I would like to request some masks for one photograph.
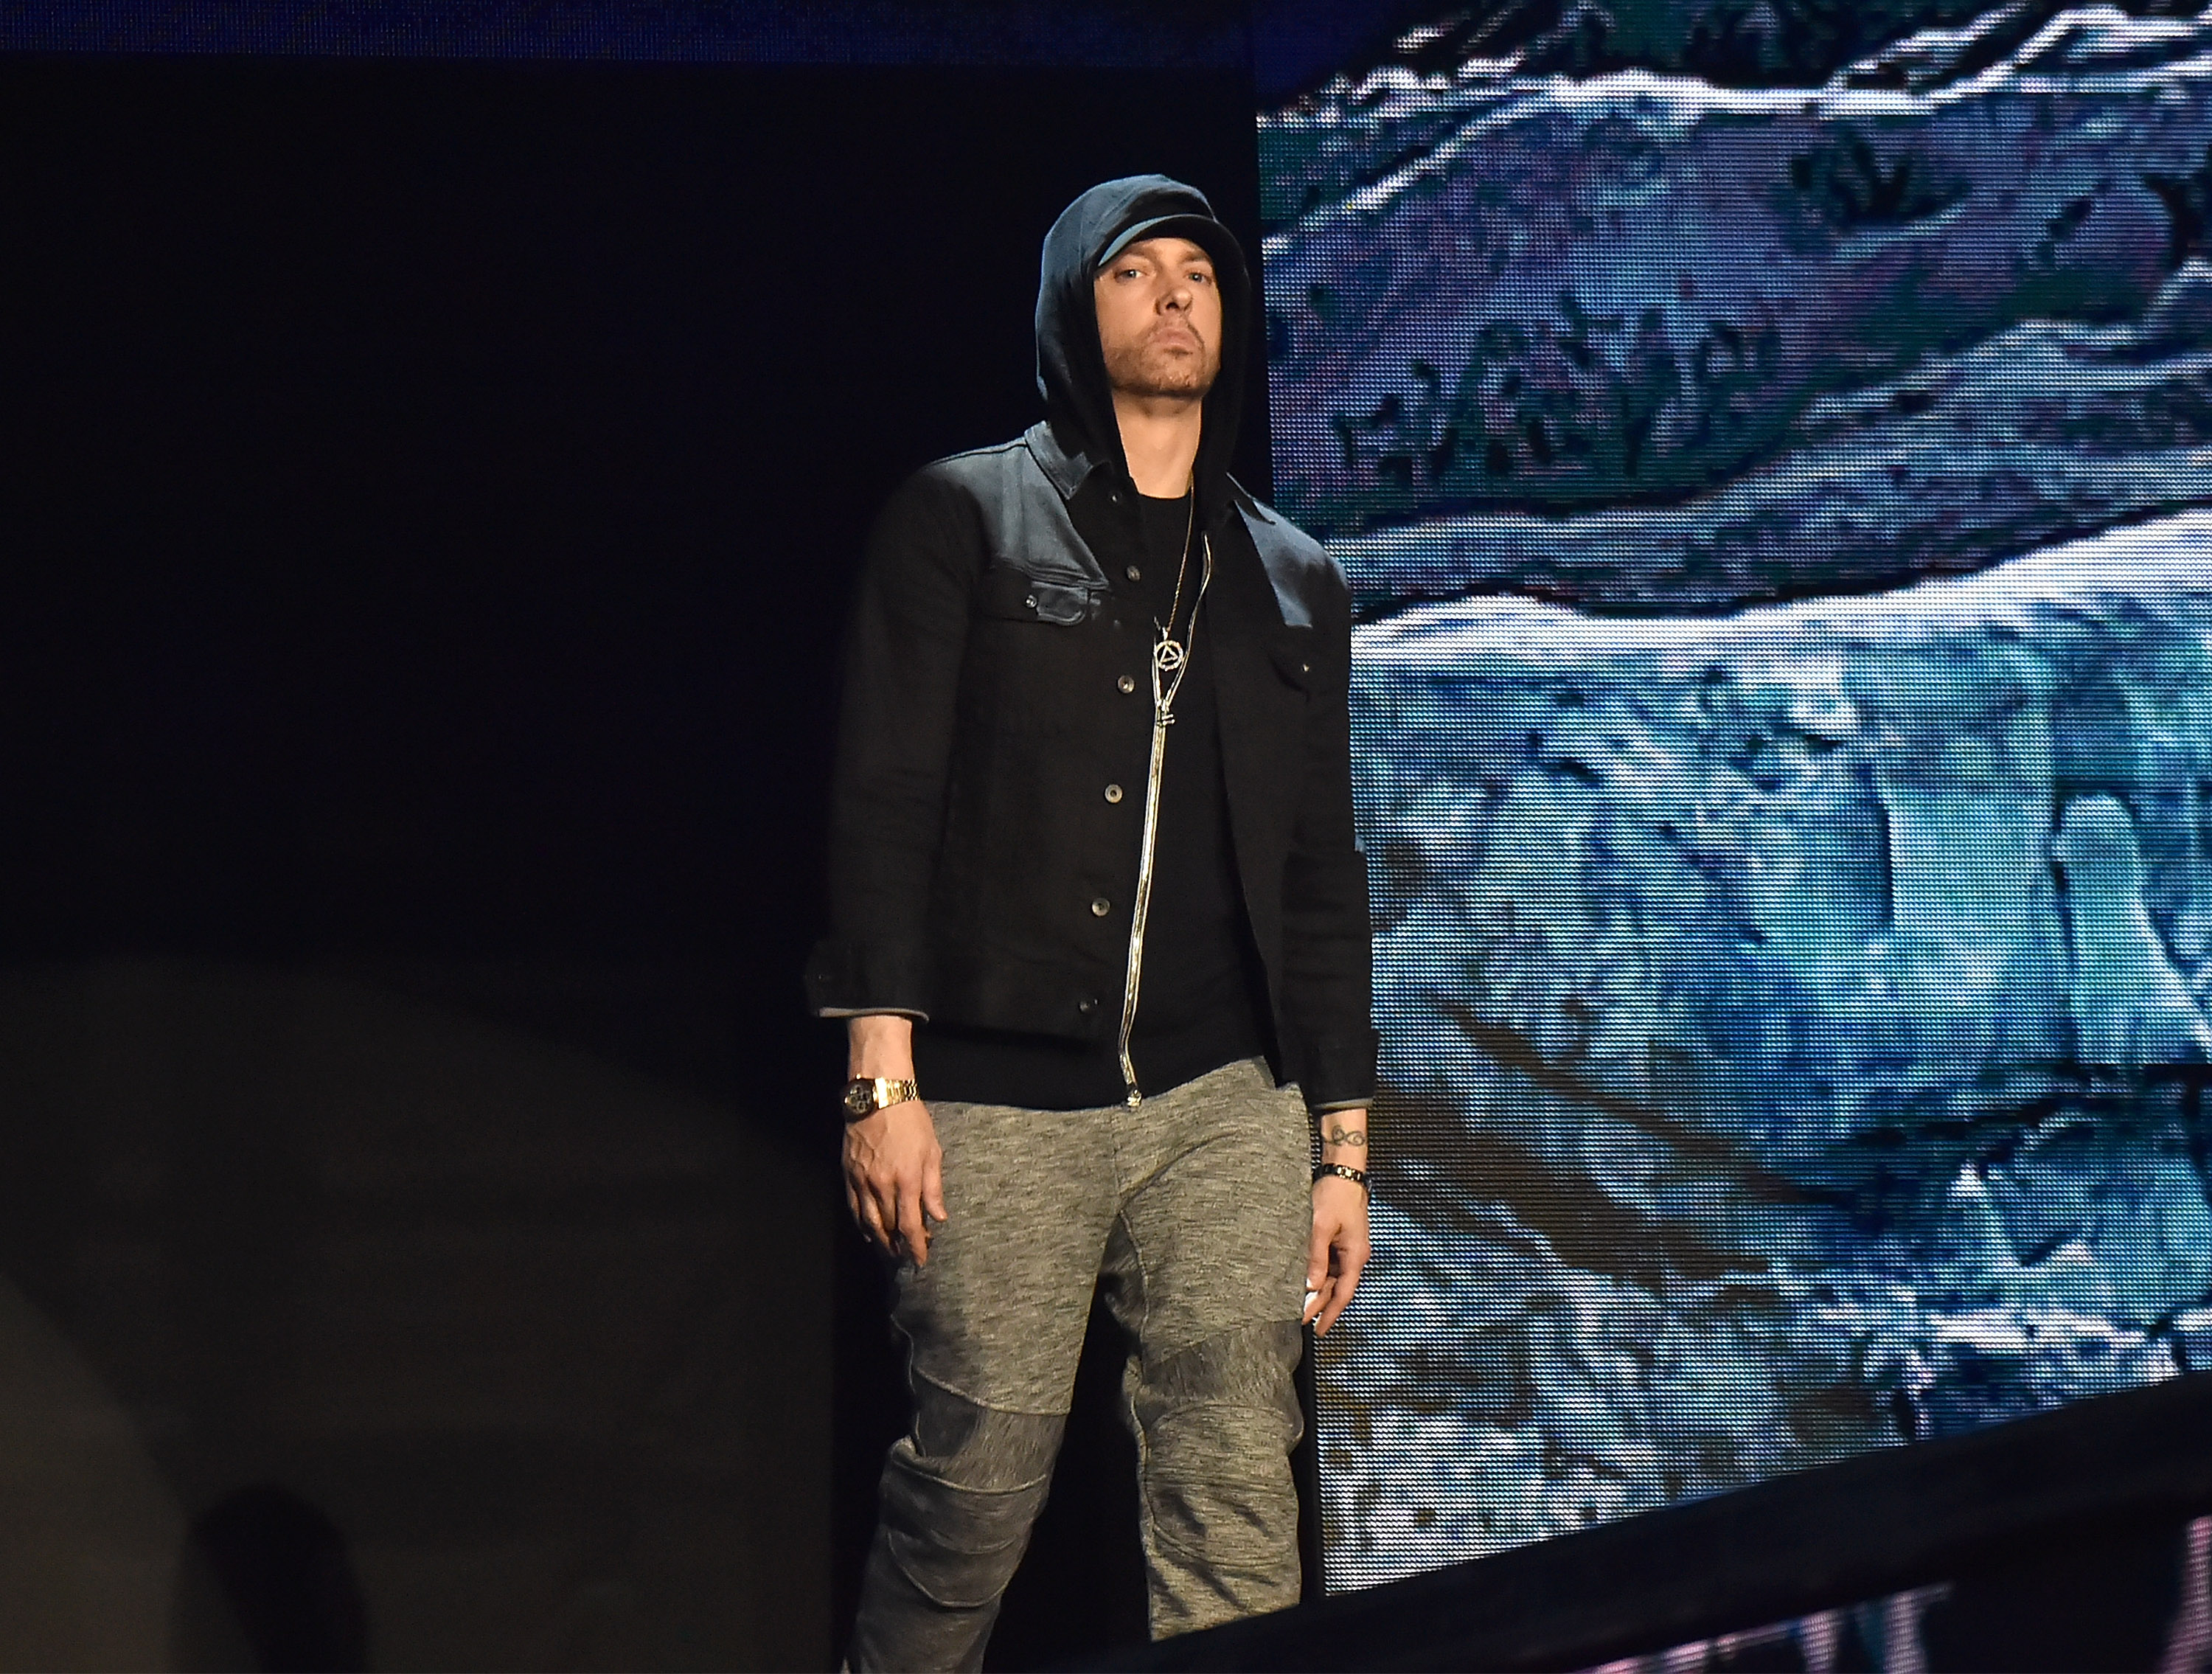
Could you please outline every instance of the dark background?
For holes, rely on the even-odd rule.
[[[1257,255],[1251,78],[1223,71],[672,66],[0,57],[0,534],[9,558],[0,637],[0,1019],[9,1045],[0,1130],[0,1272],[114,1408],[187,1530],[192,1559],[166,1639],[174,1661],[266,1659],[286,1631],[335,1660],[488,1665],[826,1665],[842,1634],[897,1397],[876,1271],[834,1205],[836,1032],[802,1016],[795,973],[821,918],[819,867],[839,613],[869,517],[901,475],[934,455],[1011,435],[1036,417],[1030,327],[1038,240],[1061,204],[1097,179],[1156,168],[1201,184]],[[995,1649],[1007,1666],[1142,1633],[1127,1451],[1107,1414],[1112,1357],[1094,1354],[1061,1479]],[[1264,405],[1255,387],[1242,472],[1264,488]]]

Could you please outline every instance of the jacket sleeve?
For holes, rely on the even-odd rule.
[[[1356,839],[1350,765],[1350,608],[1347,591],[1332,569],[1315,624],[1320,642],[1307,722],[1300,794],[1285,878],[1285,1008],[1307,1104],[1316,1112],[1365,1105],[1374,1093],[1378,1038],[1371,1021],[1371,935],[1366,863]]]
[[[982,542],[973,506],[956,485],[924,472],[908,481],[884,508],[869,539],[845,645],[843,685],[833,777],[828,851],[830,930],[811,952],[804,977],[809,1007],[820,1017],[896,1012],[926,1020],[932,1006],[925,929],[942,833],[958,684]]]

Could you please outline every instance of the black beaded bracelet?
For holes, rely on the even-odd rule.
[[[1315,1167],[1313,1178],[1316,1183],[1327,1177],[1335,1177],[1348,1179],[1359,1185],[1365,1193],[1372,1196],[1366,1171],[1341,1163],[1322,1163]]]

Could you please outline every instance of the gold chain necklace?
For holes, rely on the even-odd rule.
[[[1185,541],[1179,557],[1177,574],[1167,622],[1164,626],[1157,617],[1153,618],[1158,637],[1152,654],[1152,690],[1156,713],[1164,724],[1173,724],[1172,706],[1188,669],[1190,653],[1194,648],[1198,615],[1211,571],[1210,541],[1207,545],[1198,595],[1194,601],[1187,638],[1180,641],[1174,636],[1174,627],[1180,612],[1180,602],[1187,575],[1192,535],[1194,531],[1195,495],[1194,477],[1186,490],[1189,499]]]
[[[1194,525],[1195,496],[1194,481],[1190,516],[1167,625],[1154,618],[1158,636],[1152,657],[1152,681],[1154,706],[1136,893],[1133,905],[1118,1047],[1119,1062],[1125,1080],[1127,1105],[1134,1109],[1143,1099],[1133,1062],[1131,1042],[1139,1006],[1145,942],[1153,886],[1167,730],[1174,720],[1172,706],[1188,666],[1190,651],[1194,648],[1198,619],[1212,569],[1210,537],[1200,536],[1202,555],[1201,575],[1185,641],[1176,641],[1172,631],[1179,609]]]

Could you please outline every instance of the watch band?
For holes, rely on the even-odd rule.
[[[918,1087],[915,1080],[879,1078],[857,1078],[847,1082],[842,1099],[848,1121],[862,1119],[884,1109],[919,1098]]]

